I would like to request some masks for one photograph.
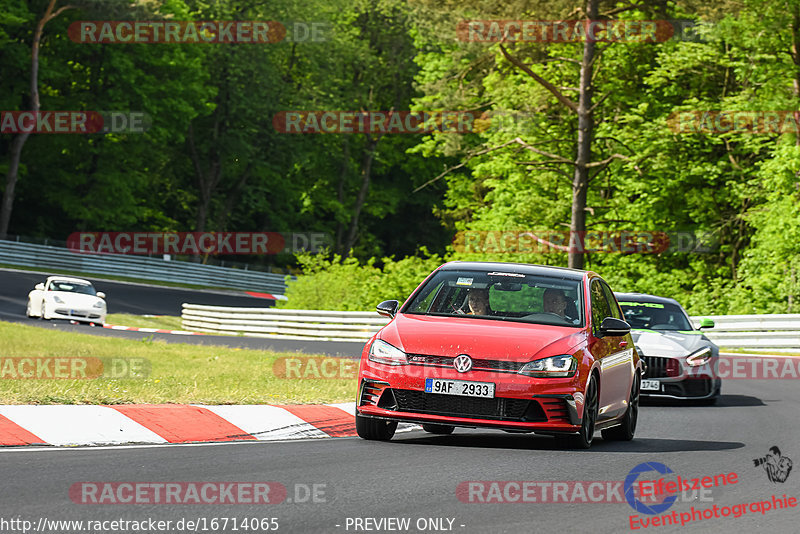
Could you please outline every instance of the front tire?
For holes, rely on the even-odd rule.
[[[623,418],[620,426],[618,426],[602,430],[601,433],[604,440],[613,441],[630,441],[634,438],[638,417],[640,393],[640,376],[636,373],[629,400],[628,408]]]
[[[580,430],[576,435],[556,436],[556,440],[559,445],[565,448],[580,449],[590,449],[593,440],[599,407],[599,403],[597,381],[594,375],[592,375],[587,388],[585,398],[584,412]]]
[[[450,425],[435,424],[427,423],[422,425],[422,429],[426,432],[433,434],[442,435],[448,435],[453,433],[455,427]]]
[[[26,311],[26,315],[28,318],[32,318],[35,317],[32,312],[32,308],[30,298],[27,303]]]
[[[41,320],[45,320],[49,318],[46,317],[46,303],[43,301],[41,305],[40,316],[39,316]]]
[[[358,436],[364,439],[369,440],[386,441],[391,440],[396,430],[398,423],[395,421],[388,421],[369,418],[356,414],[355,417],[356,429]]]

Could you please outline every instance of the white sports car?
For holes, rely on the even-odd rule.
[[[53,319],[64,319],[97,324],[102,326],[105,322],[107,312],[104,292],[97,292],[90,282],[86,280],[61,276],[50,276],[44,283],[40,283],[29,293],[26,313],[28,317],[39,317],[46,320]]]

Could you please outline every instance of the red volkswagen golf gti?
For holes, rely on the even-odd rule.
[[[377,307],[379,313],[393,319],[365,345],[360,365],[356,420],[358,436],[372,440],[391,440],[400,421],[422,424],[424,431],[449,435],[457,426],[554,435],[564,447],[589,448],[597,429],[606,440],[632,440],[636,429],[642,366],[619,306],[609,286],[595,273],[571,269],[511,263],[449,262],[431,273],[398,311],[399,301],[384,301]]]

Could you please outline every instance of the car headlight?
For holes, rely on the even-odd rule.
[[[100,300],[98,300],[93,306],[93,308],[96,308],[101,309],[105,307],[105,305],[104,301]]]
[[[54,295],[53,298],[54,302],[61,304],[64,304],[64,302],[61,298],[56,295]]]
[[[405,365],[408,363],[406,354],[399,349],[381,340],[376,340],[371,346],[368,357],[370,361],[391,365]]]
[[[534,377],[570,377],[574,375],[577,368],[577,361],[573,356],[567,355],[560,355],[533,361],[526,364],[517,372],[521,374]]]
[[[711,347],[706,347],[695,352],[688,356],[687,355],[686,361],[689,366],[695,367],[704,365],[709,362],[712,357],[712,352]]]

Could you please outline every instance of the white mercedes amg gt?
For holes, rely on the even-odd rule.
[[[54,319],[63,319],[96,324],[102,326],[105,322],[107,311],[104,292],[97,292],[90,282],[86,280],[61,276],[49,276],[44,283],[40,283],[29,293],[26,313],[28,317],[38,317],[45,320]]]

